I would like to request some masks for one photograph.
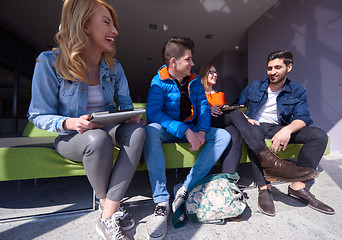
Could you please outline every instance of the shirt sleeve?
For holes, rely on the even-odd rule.
[[[220,92],[222,97],[222,100],[223,104],[222,105],[228,104],[227,103],[226,95],[222,92]]]
[[[301,95],[299,97],[299,101],[295,106],[293,109],[292,113],[292,117],[291,122],[297,119],[304,121],[307,126],[311,125],[313,122],[311,118],[310,119],[310,114],[308,110],[307,95],[305,88],[303,87]]]
[[[72,132],[64,129],[63,128],[63,122],[69,117],[62,116],[58,114],[58,106],[59,100],[58,95],[60,87],[60,83],[57,78],[57,74],[55,70],[54,64],[48,57],[45,53],[41,53],[37,59],[32,80],[32,90],[30,106],[28,112],[29,116],[29,120],[38,128],[46,130],[50,132],[60,132],[67,133]]]
[[[211,112],[205,92],[205,91],[202,84],[200,82],[199,86],[198,97],[197,96],[198,105],[197,110],[198,108],[198,117],[197,121],[198,127],[198,131],[202,131],[206,132],[206,133],[210,131],[211,123]]]
[[[244,105],[246,105],[248,102],[248,90],[250,85],[248,85],[241,93],[235,102],[235,104]]]
[[[221,106],[227,104],[226,96],[225,96],[224,92],[216,92],[218,93],[210,94],[206,94],[207,99],[210,106],[211,107],[215,105],[219,105]]]

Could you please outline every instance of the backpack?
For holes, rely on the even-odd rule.
[[[190,189],[188,191],[185,202],[176,210],[172,217],[172,223],[176,229],[185,225],[187,220],[188,219],[194,222],[209,223],[223,224],[225,219],[236,217],[242,214],[247,205],[243,194],[236,184],[239,179],[239,175],[235,172],[231,173],[222,173],[210,175],[204,178],[198,182]],[[185,219],[180,222],[180,218],[183,213],[185,213]]]

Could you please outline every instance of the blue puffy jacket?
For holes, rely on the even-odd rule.
[[[199,76],[192,72],[189,78],[189,95],[192,105],[192,115],[181,123],[180,118],[180,104],[181,94],[175,81],[171,78],[166,66],[164,64],[158,71],[158,73],[152,80],[148,95],[146,110],[147,110],[147,119],[149,123],[159,123],[165,128],[167,132],[179,138],[183,137],[188,128],[192,128],[196,126],[198,131],[202,130],[206,132],[210,131],[211,117],[211,111]]]

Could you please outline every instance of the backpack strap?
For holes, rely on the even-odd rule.
[[[172,218],[172,223],[175,228],[179,228],[184,226],[186,223],[188,219],[186,214],[185,211],[185,202],[173,213]],[[180,218],[182,215],[183,213],[185,217],[183,221],[180,220]]]

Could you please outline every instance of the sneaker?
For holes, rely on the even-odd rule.
[[[157,204],[154,210],[154,212],[150,217],[150,218],[147,223],[147,227],[148,239],[158,240],[162,240],[165,236],[167,231],[167,220],[169,212],[169,208],[168,204],[166,205],[161,204]]]
[[[174,185],[173,189],[174,197],[176,196],[178,190],[182,187],[183,183],[181,181],[181,183]]]
[[[183,186],[179,188],[175,195],[174,200],[172,204],[172,209],[174,213],[184,202],[185,202],[187,194],[187,189]],[[185,219],[185,215],[183,213],[178,220],[183,221]]]
[[[112,216],[106,219],[99,219],[99,220],[96,225],[96,230],[101,237],[106,240],[129,240],[128,236],[124,234],[120,225],[120,222],[123,216],[123,212],[115,212]]]
[[[127,231],[133,228],[135,224],[135,222],[130,212],[129,212],[125,209],[121,203],[120,203],[118,207],[117,212],[123,212],[123,216],[120,222],[120,223],[122,230]],[[99,204],[99,209],[101,215],[103,210],[103,205]]]

